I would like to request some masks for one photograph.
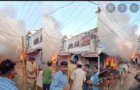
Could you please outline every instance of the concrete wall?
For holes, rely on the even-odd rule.
[[[40,63],[40,53],[38,52],[36,53],[28,54],[27,59],[28,62],[28,58],[31,56],[35,58],[35,62],[37,65],[37,67]]]

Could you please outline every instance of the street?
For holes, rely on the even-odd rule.
[[[137,70],[136,68],[132,67],[130,67],[131,72],[128,74],[127,73],[126,84],[125,82],[122,86],[120,83],[120,79],[116,78],[114,80],[113,78],[109,80],[105,80],[101,82],[100,83],[99,90],[134,90],[136,89],[133,89],[137,87],[138,84],[139,86],[139,84],[134,78],[136,74]],[[110,85],[109,89],[108,88],[109,82],[110,84]],[[108,78],[107,76],[106,78]]]

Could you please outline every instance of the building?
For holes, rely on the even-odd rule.
[[[38,30],[32,30],[27,33],[26,38],[26,45],[27,43],[26,48],[27,60],[28,62],[28,57],[31,56],[33,56],[36,60],[35,61],[37,65],[41,65],[40,67],[42,67],[42,32],[42,28]]]
[[[99,42],[98,38],[97,33],[98,28],[96,28],[88,31],[75,36],[71,36],[65,35],[62,39],[62,47],[59,52],[59,56],[58,65],[61,61],[65,61],[69,59],[67,59],[69,54],[69,58],[75,62],[76,63],[77,61],[81,61],[84,64],[89,64],[91,69],[93,69],[93,66],[96,65],[100,66],[100,59],[99,55],[102,51],[102,47],[99,47],[98,42]]]

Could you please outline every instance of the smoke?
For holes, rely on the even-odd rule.
[[[12,7],[14,6],[8,5],[4,6],[4,7],[0,9],[0,51],[1,49],[0,55],[4,56],[3,60],[5,58],[9,58],[15,60],[13,61],[17,61],[17,57],[22,53],[21,49],[22,41],[21,43],[22,38],[18,36],[25,36],[25,32],[26,32],[25,28],[16,28],[17,24],[17,23],[21,23],[22,21],[23,20],[18,20],[16,19],[17,13],[16,9],[14,8]],[[22,22],[21,27],[24,27],[24,23],[23,24]]]
[[[130,57],[132,53],[133,50],[136,50],[136,46],[137,34],[136,36],[135,32],[138,28],[139,27],[135,24],[131,24],[133,25],[128,26],[131,22],[130,23],[131,18],[132,17],[125,13],[124,14],[120,13],[117,9],[112,13],[107,12],[106,7],[109,2],[107,3],[103,1],[99,1],[99,6],[102,11],[98,14],[98,25],[99,33],[98,31],[99,39],[101,40],[100,42],[105,44],[108,48],[107,48],[103,50],[107,53],[111,53],[116,56],[117,55],[122,55],[124,57]],[[113,3],[112,1],[111,3]],[[115,3],[114,4],[115,6]],[[129,27],[126,27],[127,26]],[[127,28],[124,28],[125,27]]]
[[[61,45],[61,40],[62,36],[60,32],[59,32],[61,28],[62,27],[57,27],[60,26],[59,22],[51,15],[44,15],[45,14],[51,12],[53,11],[51,11],[53,7],[52,8],[51,4],[45,4],[47,3],[43,4],[43,15],[45,16],[42,17],[43,27],[43,49],[42,47],[43,51],[43,62],[46,62],[52,60],[52,57],[56,54],[54,53],[58,53]]]

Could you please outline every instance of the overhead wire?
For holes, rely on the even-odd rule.
[[[29,20],[33,14],[33,13],[36,9],[40,3],[40,1],[39,1],[32,12],[29,17],[25,23],[25,26]]]
[[[67,11],[66,9],[66,11],[62,17],[61,18],[56,25],[57,27],[58,24],[64,17],[70,9],[72,6],[72,4],[68,9]],[[74,4],[74,1],[73,2]]]
[[[80,4],[79,4],[77,8],[75,9],[74,10],[62,23],[63,24],[66,20],[70,18],[71,15],[72,17],[73,13],[75,13],[76,10],[81,6],[84,1]]]
[[[38,21],[42,16],[42,13],[39,17],[38,19],[37,17],[37,19],[31,28],[31,29],[28,30],[30,30],[34,27]]]
[[[0,19],[0,20],[2,23],[5,24],[9,29],[11,29],[11,31],[15,32],[16,34],[19,34],[13,30],[13,29],[8,25],[7,19],[5,18],[4,14],[1,12],[6,22],[6,23],[4,22]],[[19,40],[14,37],[14,35],[11,35],[7,32],[8,31],[3,28],[7,32],[7,34],[9,34],[12,37],[13,37],[13,39],[17,40],[18,41],[20,42]],[[7,23],[7,24],[6,24]],[[2,27],[2,26],[1,26]]]
[[[72,35],[83,28],[83,27],[93,20],[96,16],[97,18],[97,15],[92,18],[81,27],[79,29],[72,33]]]
[[[115,31],[115,33],[122,31],[123,29],[129,26],[135,22],[136,21],[140,20],[140,19],[133,21],[132,23],[126,26],[120,30],[119,31]],[[131,41],[136,41],[134,40],[128,40]],[[109,33],[108,35],[110,35]]]
[[[65,28],[64,27],[65,27],[72,21],[85,10],[91,3],[89,3],[85,8],[72,19],[64,26],[61,31]]]
[[[28,10],[25,16],[24,16],[23,20],[25,19],[33,3],[33,1],[32,1],[31,5],[29,6]],[[21,26],[22,23],[23,23],[23,21],[20,23],[20,26]],[[20,27],[19,28],[20,28]]]
[[[66,7],[72,4],[73,2],[72,0],[72,2],[64,6],[60,7],[53,11],[49,13],[43,15],[43,16],[51,14],[62,8]]]
[[[45,24],[46,24],[50,31],[51,29],[52,33],[53,31],[49,26],[47,23],[48,22],[45,22],[44,18],[43,20]],[[55,37],[49,36],[48,34],[46,35],[57,40],[60,40],[57,38],[53,38]],[[47,33],[45,30],[44,31]]]
[[[124,37],[127,41],[136,41],[124,30],[122,31],[124,31],[130,36],[132,40],[128,40],[128,39]],[[113,23],[110,19],[104,10],[103,10],[110,21]],[[99,5],[102,7],[100,4]],[[114,25],[115,24],[113,24],[113,25]],[[120,31],[121,31],[121,30],[120,29]],[[115,33],[116,33],[116,32],[115,31]],[[132,44],[132,43],[131,42],[131,44]]]
[[[115,26],[118,31],[118,27],[117,29],[116,25],[114,25],[114,24],[110,19],[108,15],[106,13],[101,5],[99,4],[106,15],[108,19],[109,20],[110,20],[114,27]],[[123,38],[125,38],[127,40],[124,36]],[[116,33],[116,32],[115,31],[115,33]]]
[[[23,12],[24,8],[26,4],[26,0],[24,4],[24,5],[19,18],[20,19],[21,16]],[[18,19],[18,22],[16,28],[18,27],[19,21]]]
[[[99,5],[91,1],[87,1],[93,4],[97,5]]]

